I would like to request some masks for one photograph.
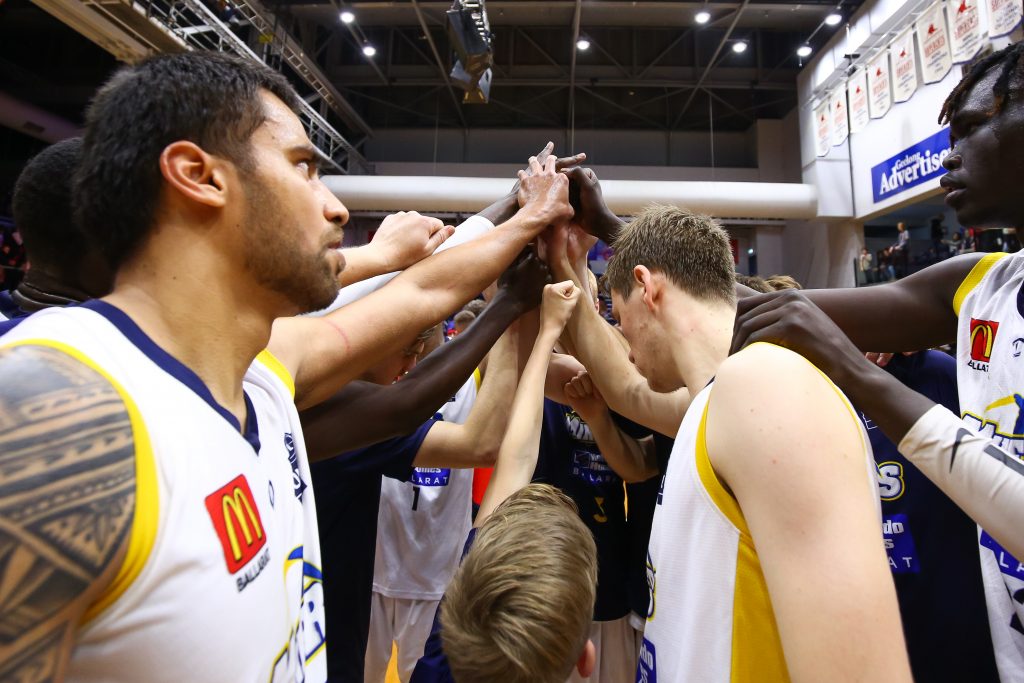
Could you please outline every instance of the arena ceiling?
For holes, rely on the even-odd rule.
[[[826,26],[824,17],[838,10],[845,21],[862,0],[809,0],[797,3],[776,0],[691,2],[664,0],[487,0],[494,52],[493,83],[488,104],[463,104],[462,93],[448,77],[454,59],[444,23],[450,0],[0,0],[0,91],[78,124],[91,94],[117,64],[113,54],[56,17],[65,7],[112,16],[134,15],[136,33],[149,49],[175,49],[174,42],[156,35],[148,15],[183,16],[188,6],[200,3],[252,49],[287,71],[311,105],[354,146],[391,128],[555,128],[678,131],[743,131],[758,118],[782,118],[796,106],[797,48],[806,43],[816,50],[844,25]],[[242,5],[262,11],[262,30],[246,19]],[[292,61],[272,54],[288,41],[293,47]],[[319,93],[303,75],[312,69],[322,77]],[[576,35],[588,37],[592,46],[584,52],[575,48]],[[338,18],[342,10],[352,11],[356,21],[346,25]],[[693,17],[704,8],[711,20],[700,26]],[[362,54],[366,43],[377,48],[372,58]],[[748,47],[740,54],[731,48],[739,40]],[[184,29],[197,35],[209,29],[197,26]],[[0,148],[18,143],[0,141]]]

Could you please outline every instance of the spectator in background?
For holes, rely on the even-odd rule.
[[[875,279],[872,265],[873,257],[865,246],[862,250],[858,260],[859,271],[864,284],[873,284]]]
[[[893,279],[901,278],[906,276],[908,268],[910,251],[910,236],[905,223],[901,221],[897,225],[898,234],[896,243],[887,249],[887,255],[890,259],[890,265],[893,272]]]
[[[768,286],[774,291],[790,289],[800,290],[802,287],[799,282],[795,280],[792,276],[781,274],[777,274],[768,277],[765,281]]]
[[[932,242],[932,246],[938,259],[943,259],[948,257],[948,252],[945,238],[947,234],[947,230],[943,222],[944,218],[941,213],[930,219],[930,233]]]
[[[453,320],[454,324],[452,336],[455,336],[464,332],[475,319],[476,315],[469,311],[462,310],[455,315]]]
[[[487,301],[483,299],[473,299],[462,307],[462,310],[472,313],[475,316],[479,316],[483,310],[487,305]]]

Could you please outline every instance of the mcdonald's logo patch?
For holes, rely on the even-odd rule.
[[[252,560],[266,543],[266,533],[257,507],[250,488],[244,475],[240,475],[230,482],[205,498],[205,503],[222,546],[229,573],[234,574]]]
[[[972,360],[983,363],[990,363],[992,352],[997,332],[1000,324],[994,321],[980,320],[972,318],[970,324],[970,355]]]

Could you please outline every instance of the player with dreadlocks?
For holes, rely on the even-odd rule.
[[[828,374],[856,405],[898,447],[900,452],[979,525],[979,547],[981,576],[992,644],[1001,680],[1024,681],[1024,565],[1016,559],[1024,557],[1024,358],[1019,358],[1024,342],[1024,253],[1011,254],[968,254],[944,261],[894,283],[859,289],[776,292],[754,296],[739,302],[733,350],[757,341],[775,342],[799,352]],[[1020,185],[1024,172],[1024,42],[996,52],[978,63],[950,94],[940,112],[939,123],[950,123],[951,150],[942,163],[949,173],[939,181],[961,224],[981,228],[1015,227],[1024,235],[1024,195]],[[908,387],[864,357],[864,351],[894,352],[926,349],[955,342],[960,416]],[[929,656],[957,651],[970,629],[955,615],[978,577],[952,576],[940,560],[914,571],[947,573],[933,584],[933,615],[950,635],[929,644]],[[940,528],[929,537],[902,524],[886,533],[892,562],[919,561],[923,546],[947,532]],[[914,472],[910,467],[893,478],[890,495],[915,496]],[[902,607],[907,636],[926,619]],[[910,647],[915,676],[922,676]],[[980,673],[970,680],[988,680],[993,676]]]

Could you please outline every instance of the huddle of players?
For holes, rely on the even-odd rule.
[[[541,437],[544,385],[556,342],[587,366],[564,385],[567,398],[584,402],[599,395],[616,413],[674,440],[667,463],[651,449],[623,449],[617,462],[627,480],[661,472],[647,560],[648,603],[637,680],[907,680],[911,674],[879,525],[877,475],[861,424],[846,395],[943,491],[984,529],[982,562],[996,660],[1002,680],[1017,680],[1024,669],[1015,556],[1024,556],[1017,514],[1024,502],[1018,431],[993,416],[1019,403],[1011,353],[1024,324],[1016,302],[1024,276],[1016,255],[968,255],[870,290],[779,292],[738,299],[726,234],[709,218],[667,207],[649,209],[624,228],[604,205],[594,173],[576,166],[557,174],[555,159],[532,160],[506,204],[510,216],[475,239],[425,259],[452,231],[415,213],[400,217],[403,234],[418,236],[400,257],[336,252],[347,211],[321,184],[287,84],[271,72],[218,55],[160,57],[119,72],[91,105],[74,195],[77,219],[114,275],[108,292],[79,281],[41,297],[39,277],[14,298],[24,311],[102,296],[100,300],[26,317],[0,339],[0,510],[8,552],[2,565],[7,637],[0,645],[3,678],[44,671],[43,678],[153,680],[326,679],[322,574],[306,446],[297,410],[330,402],[351,380],[480,292],[538,234],[557,284],[545,286],[536,333],[521,322],[506,338],[526,351],[492,481],[414,680],[558,680],[592,671],[596,654],[587,637],[593,614],[597,549],[571,502],[549,487],[531,483]],[[1012,172],[1024,152],[1018,45],[981,61],[946,102],[954,143],[943,184],[962,223],[978,226],[1024,225]],[[926,348],[957,340],[960,410],[989,432],[979,432],[865,360],[862,352]],[[585,299],[587,233],[615,242],[607,276],[621,338]],[[289,317],[329,305],[339,285],[410,266],[385,287],[318,319]],[[569,179],[581,189],[576,211],[568,205]],[[78,265],[94,259],[85,245]]]

